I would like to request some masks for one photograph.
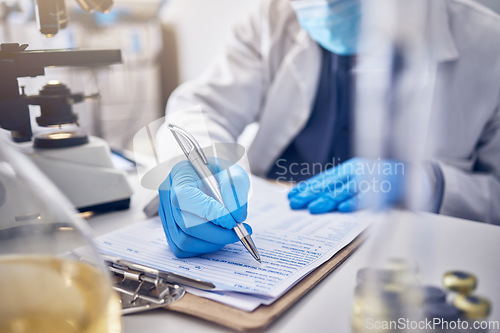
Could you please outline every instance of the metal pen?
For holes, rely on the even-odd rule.
[[[186,157],[197,173],[212,196],[223,205],[225,206],[217,181],[208,166],[209,164],[208,160],[196,139],[189,133],[176,125],[168,124],[168,126]],[[233,230],[236,234],[243,245],[252,256],[259,262],[261,262],[260,256],[256,247],[250,235],[242,223],[237,223]]]

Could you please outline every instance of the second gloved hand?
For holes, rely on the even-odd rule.
[[[324,213],[336,210],[342,212],[350,212],[369,207],[389,206],[398,202],[403,199],[408,164],[403,162],[386,160],[372,160],[360,158],[353,158],[342,164],[321,173],[304,182],[298,184],[288,193],[291,209],[302,209],[307,208],[311,213],[316,214]]]
[[[175,165],[167,178],[159,188],[159,195],[160,199],[159,212],[168,243],[173,253],[178,257],[189,257],[217,251],[227,244],[233,243],[239,240],[232,228],[236,226],[236,222],[243,222],[247,217],[247,205],[248,193],[250,185],[248,176],[242,168],[225,160],[211,158],[210,163],[210,168],[215,175],[226,207],[207,194],[203,182],[188,161],[182,161]],[[247,230],[252,233],[251,227],[245,224]]]

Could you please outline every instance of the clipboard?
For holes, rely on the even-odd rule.
[[[307,275],[294,286],[271,305],[262,305],[252,312],[246,312],[215,301],[187,293],[179,300],[169,305],[164,307],[165,309],[194,316],[239,331],[249,331],[261,329],[267,327],[330,273],[343,263],[362,243],[364,239],[364,233],[362,233],[349,244],[339,251],[329,260]]]
[[[239,331],[250,331],[262,329],[270,325],[302,297],[330,273],[343,263],[362,243],[366,237],[366,229],[352,241],[327,261],[308,274],[299,281],[289,290],[273,303],[269,305],[261,305],[251,313],[205,298],[184,292],[182,285],[192,285],[192,281],[185,283],[171,279],[169,273],[163,279],[160,272],[150,268],[121,260],[114,262],[114,268],[119,268],[118,276],[123,277],[122,283],[131,277],[132,282],[121,286],[125,287],[120,291],[123,308],[126,303],[130,305],[129,310],[121,312],[124,314],[138,312],[155,308],[163,308],[170,311],[186,314],[202,319]],[[158,204],[154,199],[149,205],[157,209]],[[156,291],[154,294],[149,293],[149,287],[155,287]],[[156,297],[161,293],[162,287],[165,292],[164,297]],[[149,281],[142,280],[144,276],[149,277]],[[147,287],[141,286],[142,281]]]

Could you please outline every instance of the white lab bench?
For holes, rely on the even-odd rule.
[[[486,296],[491,300],[493,308],[489,320],[500,321],[500,285],[497,278],[500,273],[500,227],[476,222],[431,214],[423,214],[421,220],[408,222],[406,218],[409,213],[400,212],[401,219],[390,222],[401,232],[410,231],[411,223],[422,223],[434,231],[430,240],[429,234],[419,233],[414,234],[414,240],[425,247],[434,246],[431,251],[433,269],[423,270],[421,278],[424,284],[440,285],[442,276],[446,270],[460,269],[473,273],[478,277],[479,282],[476,294]],[[371,247],[365,244],[338,268],[315,287],[272,324],[262,331],[267,332],[284,332],[288,333],[301,332],[350,332],[350,317],[357,270],[369,265]],[[232,332],[230,329],[190,316],[161,309],[142,313],[123,316],[123,333],[194,332]],[[146,194],[140,189],[133,197],[130,210],[92,217],[89,222],[97,236],[146,218],[141,209],[153,193]]]

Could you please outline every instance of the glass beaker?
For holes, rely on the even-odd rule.
[[[86,223],[78,217],[67,200],[56,188],[26,157],[17,151],[13,143],[0,133],[0,274],[2,278],[0,282],[0,332],[6,333],[13,332],[121,332],[121,319],[119,297],[113,289],[102,260],[90,239],[90,229]]]

